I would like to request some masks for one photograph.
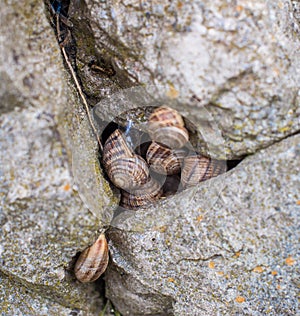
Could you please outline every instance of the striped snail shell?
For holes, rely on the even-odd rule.
[[[208,158],[199,154],[185,157],[184,160],[183,167],[181,175],[181,179],[183,187],[185,188],[196,185],[201,182],[217,176],[225,172],[226,170],[226,162],[214,159]]]
[[[124,190],[131,190],[136,188],[146,183],[148,179],[149,175],[149,169],[146,163],[142,157],[135,155],[134,157],[126,158],[121,158],[111,163],[110,167],[107,172],[111,180],[118,188],[122,188]]]
[[[104,146],[103,157],[103,163],[107,173],[110,179],[115,186],[122,189],[126,190],[130,190],[138,187],[144,184],[148,181],[149,175],[149,169],[147,164],[143,158],[135,154],[128,145],[124,137],[118,128],[107,140]]]
[[[152,142],[148,149],[146,156],[146,159],[151,169],[158,173],[162,174],[171,175],[176,174],[180,172],[184,157],[187,155],[186,150],[182,149],[170,149],[166,147],[155,142]]]
[[[75,275],[78,280],[83,283],[92,282],[98,279],[105,271],[107,267],[109,258],[107,241],[105,237],[104,233],[102,233],[93,245],[85,249],[80,255],[76,262],[74,269]]]
[[[124,191],[122,191],[120,206],[121,206],[127,209],[134,209],[141,206],[145,206],[152,203],[153,202],[161,197],[163,193],[163,191],[159,182],[152,178],[149,178],[149,181],[143,185],[133,192],[131,193]]]
[[[151,138],[155,141],[164,145],[172,149],[182,148],[188,141],[189,139],[188,131],[184,128],[184,122],[182,116],[175,110],[169,107],[165,106],[161,106],[153,111],[149,118],[148,126],[148,130]]]
[[[105,169],[107,170],[112,162],[120,158],[128,157],[132,157],[134,156],[134,152],[133,151],[128,145],[124,136],[120,130],[116,129],[108,138],[105,143],[103,149],[103,156],[102,161]]]

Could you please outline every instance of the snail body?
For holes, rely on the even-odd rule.
[[[180,172],[184,157],[186,156],[186,150],[182,149],[174,149],[172,150],[155,142],[152,142],[148,149],[146,156],[146,159],[151,169],[160,174],[171,175],[176,174]]]
[[[226,170],[226,162],[213,159],[198,154],[194,155],[188,156],[184,158],[183,167],[181,175],[181,181],[184,188],[194,186],[201,182],[217,176],[225,172]]]
[[[187,143],[189,139],[189,135],[187,131],[184,126],[184,122],[182,116],[175,110],[169,107],[165,106],[161,106],[153,111],[149,118],[148,126],[149,134],[152,140],[156,142],[160,143],[172,149],[177,149],[183,147]]]
[[[109,258],[107,241],[105,235],[102,233],[93,245],[85,249],[80,255],[76,262],[74,269],[75,275],[78,280],[83,283],[92,282],[96,280],[103,274],[107,267]]]

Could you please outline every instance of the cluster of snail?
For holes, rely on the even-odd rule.
[[[103,147],[103,156],[102,163],[112,183],[117,187],[121,189],[121,199],[120,206],[128,209],[132,209],[149,204],[166,194],[165,189],[168,181],[167,177],[175,177],[179,178],[180,185],[183,189],[216,176],[226,171],[226,162],[205,157],[188,148],[189,136],[189,132],[185,127],[184,120],[178,112],[166,106],[161,106],[153,111],[148,120],[148,132],[152,142],[147,146],[144,158],[132,149],[124,134],[120,129],[116,129],[108,138]],[[101,233],[93,245],[85,249],[80,255],[75,265],[74,270],[76,278],[83,283],[96,281],[106,269],[109,257],[108,250],[108,245],[104,233]],[[165,184],[162,184],[154,174],[164,175]]]
[[[151,142],[146,151],[145,157],[140,156],[132,149],[121,130],[117,129],[109,136],[104,145],[103,150],[103,165],[112,183],[121,190],[121,199],[120,206],[126,209],[134,209],[141,206],[145,206],[165,195],[163,183],[159,182],[157,175],[163,175],[164,180],[170,176],[175,176],[175,180],[181,172],[181,178],[179,178],[180,186],[183,189],[195,185],[200,182],[216,176],[226,171],[226,164],[222,161],[217,160],[205,157],[188,148],[189,140],[189,133],[185,126],[182,116],[175,110],[166,106],[161,106],[153,111],[149,118],[147,127]]]

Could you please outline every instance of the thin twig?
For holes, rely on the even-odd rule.
[[[92,120],[91,114],[90,113],[88,104],[82,90],[78,80],[75,72],[70,62],[64,46],[62,45],[61,44],[61,49],[66,63],[70,71],[73,78],[78,92],[86,109],[87,114],[89,122],[96,137],[100,148],[100,151],[103,152],[103,147],[95,126]],[[59,19],[59,14],[56,15],[57,19],[56,24],[58,37],[59,39],[61,32],[60,33]]]

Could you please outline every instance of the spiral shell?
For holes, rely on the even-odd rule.
[[[186,157],[184,159],[183,167],[181,175],[181,180],[184,188],[188,187],[193,186],[201,182],[217,176],[225,172],[226,170],[226,162],[208,158],[198,154],[199,155],[194,155]]]
[[[109,169],[110,165],[112,162],[121,158],[126,158],[135,156],[133,151],[128,145],[122,133],[119,129],[116,129],[108,138],[105,143],[103,149],[103,155],[102,162],[106,170]]]
[[[146,159],[151,169],[158,173],[167,175],[171,175],[176,174],[180,172],[184,157],[186,156],[186,150],[182,149],[176,149],[172,150],[153,141],[149,147],[146,155]]]
[[[111,164],[107,172],[111,180],[117,187],[127,191],[134,189],[146,183],[148,179],[149,175],[149,170],[147,164],[140,156],[136,155],[131,158],[122,158],[115,161]]]
[[[125,190],[129,190],[134,189],[147,182],[149,177],[149,169],[146,163],[143,158],[135,154],[128,145],[120,130],[117,129],[107,140],[104,146],[103,159],[103,164],[109,177],[113,184],[117,187]]]
[[[184,123],[183,119],[179,113],[175,110],[166,106],[162,106],[153,111],[149,118],[148,128],[151,139],[168,147],[172,149],[177,149],[182,147],[188,142],[189,138],[188,131],[184,127]]]
[[[121,201],[120,202],[120,206],[121,206],[127,209],[134,209],[141,206],[145,206],[152,203],[153,202],[161,197],[163,193],[163,191],[159,182],[152,178],[150,178],[149,181],[140,187],[132,193],[126,192],[127,191],[122,191]]]
[[[92,282],[98,279],[105,271],[107,267],[109,258],[108,251],[108,246],[107,241],[104,234],[102,233],[93,245],[85,249],[80,255],[76,262],[74,269],[75,275],[78,280],[83,283]]]

